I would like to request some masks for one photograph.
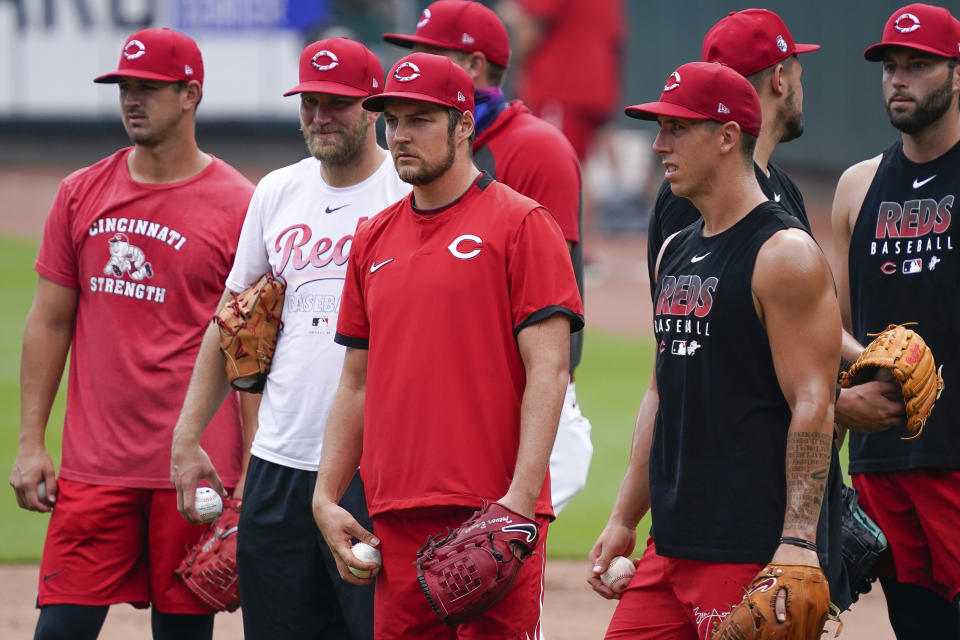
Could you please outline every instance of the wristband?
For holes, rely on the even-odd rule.
[[[818,551],[817,545],[814,543],[804,539],[795,537],[781,537],[779,541],[782,544],[786,544],[803,548],[816,552]]]

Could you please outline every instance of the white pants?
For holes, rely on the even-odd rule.
[[[550,458],[550,471],[553,509],[557,516],[575,495],[581,491],[585,485],[593,451],[592,443],[590,437],[591,423],[581,412],[577,403],[574,382],[570,381],[567,387],[554,446]]]

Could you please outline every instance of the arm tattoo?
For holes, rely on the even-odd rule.
[[[830,463],[832,440],[830,435],[816,432],[792,432],[787,435],[786,456],[786,477],[787,499],[784,523],[784,530],[793,530],[801,532],[806,539],[815,540],[817,527]]]

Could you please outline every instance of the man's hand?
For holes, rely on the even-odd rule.
[[[786,565],[806,565],[816,567],[820,567],[819,558],[816,552],[792,545],[785,544],[781,544],[777,549],[770,563]],[[782,588],[778,591],[775,606],[775,612],[778,621],[782,623],[786,621],[786,606],[787,588]]]
[[[56,500],[56,476],[53,463],[49,454],[42,445],[29,445],[21,443],[11,471],[10,484],[13,488],[17,499],[18,506],[24,509],[42,512],[49,512],[53,507]],[[42,499],[38,496],[38,486],[42,482],[46,491],[46,497]]]
[[[224,498],[227,494],[223,485],[209,457],[196,440],[177,437],[175,433],[171,453],[171,465],[170,469],[171,480],[177,492],[177,507],[182,516],[189,522],[196,524],[202,523],[199,513],[195,509],[194,503],[196,490],[201,479],[206,479],[214,490]]]
[[[629,557],[635,548],[636,540],[636,529],[609,521],[595,543],[589,554],[589,569],[587,583],[601,596],[608,599],[620,599],[620,594],[614,592],[602,583],[600,576],[608,567],[611,560],[617,556]]]
[[[894,382],[874,380],[866,383],[842,389],[836,405],[836,422],[842,426],[859,434],[868,435],[885,431],[893,427],[903,426],[905,422],[905,406],[902,399],[899,385]]]
[[[367,585],[372,583],[381,568],[378,563],[361,561],[352,552],[352,539],[357,539],[378,549],[381,541],[368,531],[347,511],[334,502],[315,495],[313,499],[313,512],[316,523],[335,559],[338,571],[343,580],[356,585]],[[372,572],[369,578],[362,579],[350,572],[349,567]]]

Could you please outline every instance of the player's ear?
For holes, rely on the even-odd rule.
[[[181,91],[181,97],[184,110],[189,111],[194,109],[199,103],[202,97],[202,88],[199,82],[191,79]]]
[[[720,128],[720,149],[721,153],[725,154],[737,148],[741,134],[741,130],[738,123],[731,121],[723,124]]]
[[[787,70],[785,64],[781,62],[775,65],[769,78],[769,86],[774,96],[779,97],[786,94],[788,90],[789,84],[787,76]]]

